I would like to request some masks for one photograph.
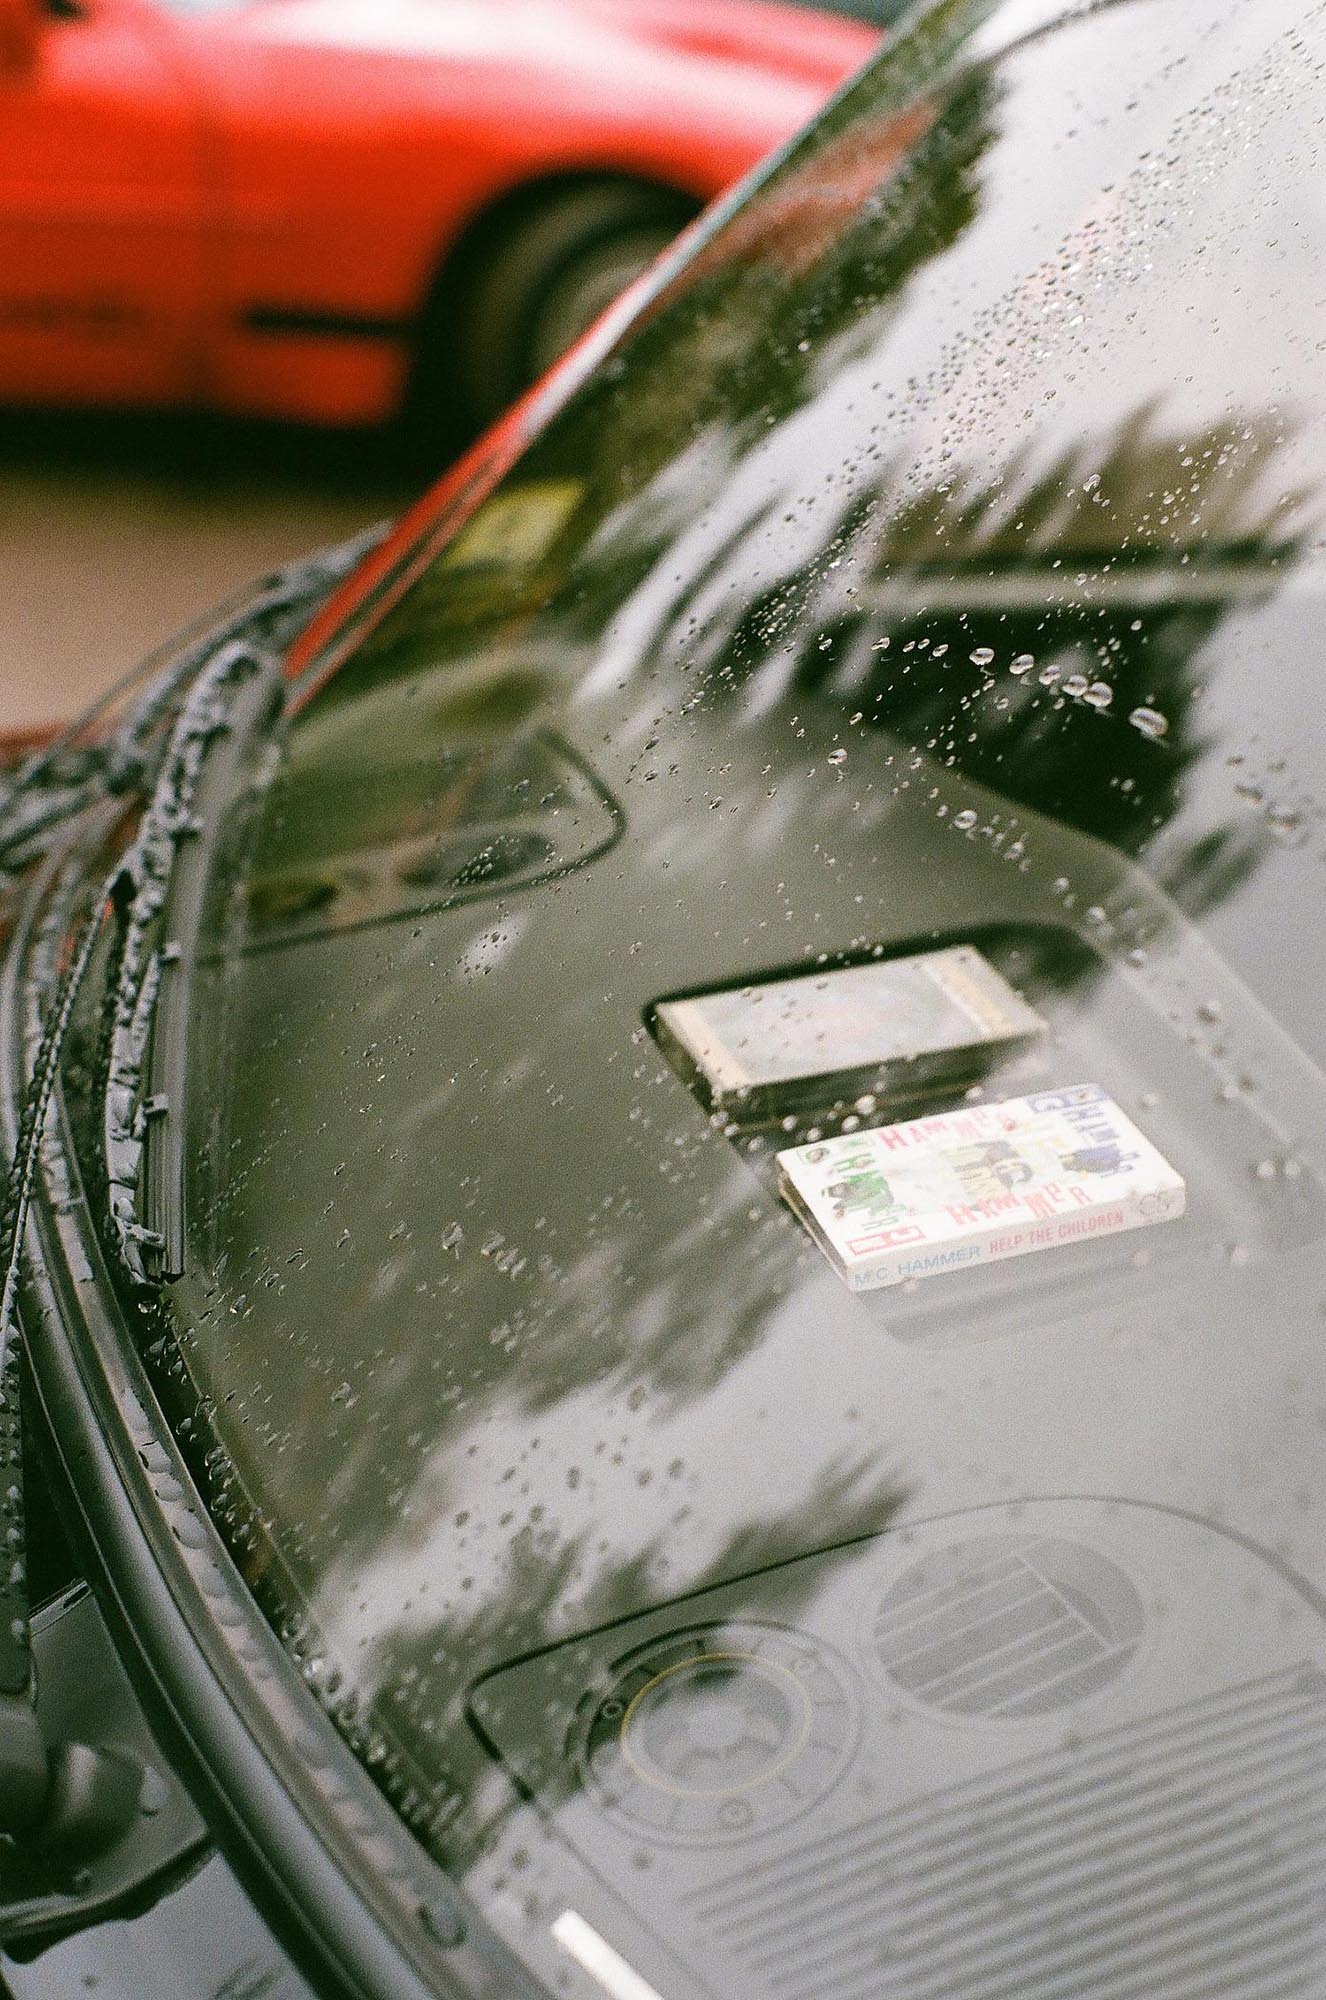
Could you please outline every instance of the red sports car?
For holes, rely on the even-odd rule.
[[[473,428],[530,382],[701,205],[802,124],[821,99],[873,49],[876,32],[856,22],[761,0],[0,0],[0,398],[30,402],[193,404],[335,424],[377,423],[415,404],[421,419],[451,411]]]

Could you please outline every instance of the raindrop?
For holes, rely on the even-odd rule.
[[[1083,698],[1091,706],[1102,709],[1108,706],[1113,700],[1113,688],[1106,682],[1097,680],[1089,686]]]
[[[870,1092],[860,1097],[855,1101],[854,1109],[863,1116],[869,1116],[876,1110],[878,1101],[876,1096]]]
[[[1143,705],[1133,708],[1128,718],[1130,723],[1141,733],[1153,739],[1159,739],[1167,733],[1169,724],[1166,717],[1156,709]]]
[[[847,750],[841,747],[831,751],[828,755],[827,763],[840,768],[847,760]]]
[[[1034,655],[1027,653],[1023,653],[1014,657],[1010,664],[1009,670],[1013,675],[1021,676],[1031,671],[1035,665]]]
[[[960,830],[966,831],[975,827],[978,815],[973,809],[964,809],[955,815],[953,825]]]
[[[993,649],[987,646],[977,646],[969,656],[972,663],[981,666],[988,666],[993,662],[995,655]]]
[[[1078,673],[1067,676],[1063,683],[1064,692],[1075,699],[1082,698],[1087,692],[1089,684],[1086,676]]]

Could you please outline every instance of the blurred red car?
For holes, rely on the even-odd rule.
[[[377,423],[415,404],[422,419],[455,411],[469,428],[490,416],[539,373],[702,204],[803,123],[821,99],[874,48],[876,32],[856,22],[764,0],[0,0],[0,400],[193,405],[336,424]]]

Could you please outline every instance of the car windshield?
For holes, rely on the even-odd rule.
[[[1326,452],[1325,8],[1304,0],[1121,0],[1047,29],[1044,7],[945,0],[923,12],[750,197],[711,225],[457,535],[420,546],[356,631],[313,661],[215,876],[190,1034],[186,1271],[156,1307],[151,1343],[166,1397],[255,1594],[387,1795],[552,1993],[759,2000],[1319,1993],[1326,1827],[1322,1318],[1326,1296],[1326,895],[1320,633]]]

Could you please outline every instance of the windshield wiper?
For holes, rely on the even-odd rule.
[[[103,1113],[111,1227],[127,1274],[136,1285],[177,1277],[183,1269],[184,1198],[183,1107],[188,1006],[215,836],[242,775],[252,735],[268,721],[279,703],[280,677],[271,658],[240,642],[225,649],[199,682],[180,718],[172,748],[134,846],[118,871],[113,893],[120,919],[121,943],[111,990],[111,1027]]]
[[[222,800],[242,745],[279,702],[280,674],[272,656],[243,640],[224,644],[198,675],[181,705],[137,833],[106,883],[73,951],[45,1025],[23,1114],[0,1233],[0,1702],[0,1834],[38,1834],[43,1840],[94,1848],[115,1837],[135,1814],[143,1773],[120,1755],[79,1744],[47,1745],[37,1717],[31,1665],[23,1485],[19,1300],[24,1242],[42,1144],[70,1022],[108,914],[120,930],[106,1099],[111,1222],[131,1278],[150,1283],[177,1254],[178,1227],[152,1228],[138,1214],[142,1133],[168,1114],[168,1104],[144,1099],[141,1085],[164,975],[197,940],[204,862],[183,860]],[[179,873],[186,877],[186,939],[169,941],[156,935]],[[234,746],[216,785],[205,784],[213,748],[227,740]],[[183,1062],[178,1012],[165,1040],[172,1078]],[[177,1135],[171,1143],[183,1185]]]

